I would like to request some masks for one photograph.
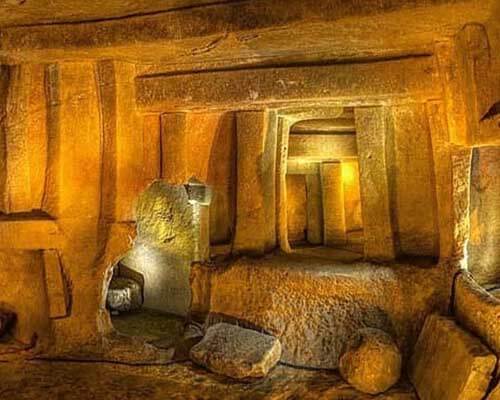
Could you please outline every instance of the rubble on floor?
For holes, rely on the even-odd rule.
[[[384,392],[397,383],[401,376],[402,358],[400,351],[394,341],[389,334],[378,329],[370,328],[366,328],[358,331],[350,338],[346,346],[346,349],[340,358],[340,373],[345,380],[357,389],[363,392],[371,394],[378,394]]]
[[[190,352],[191,358],[194,362],[209,369],[213,372],[237,379],[258,378],[266,376],[273,367],[279,362],[281,355],[281,345],[278,338],[234,325],[223,323],[209,327],[203,340],[193,347]]]
[[[433,314],[427,318],[414,350],[409,369],[409,376],[421,400],[480,400],[485,397],[497,360],[496,356],[477,338],[461,328],[450,318],[440,316]]]

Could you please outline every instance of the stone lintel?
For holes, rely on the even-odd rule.
[[[268,68],[218,71],[176,75],[144,76],[136,79],[138,107],[146,111],[169,111],[208,108],[219,109],[241,109],[263,105],[275,105],[300,104],[306,102],[322,102],[334,99],[349,102],[353,105],[365,104],[379,104],[390,100],[418,98],[423,100],[440,97],[441,90],[432,56],[420,56],[385,61],[298,67]]]

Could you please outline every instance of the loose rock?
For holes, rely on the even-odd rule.
[[[203,340],[192,348],[190,354],[191,359],[196,363],[207,368],[213,372],[237,379],[256,378],[264,377],[279,362],[281,355],[281,345],[278,339],[272,336],[225,323],[220,323],[209,328]]]
[[[399,380],[401,373],[402,357],[400,352],[390,335],[378,329],[370,328],[365,328],[360,330],[349,339],[347,343],[346,348],[340,359],[340,372],[344,379],[354,387],[360,391],[371,394],[376,394],[381,393],[387,390]]]

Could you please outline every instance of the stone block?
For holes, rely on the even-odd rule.
[[[497,359],[480,340],[461,328],[451,319],[433,314],[427,318],[418,340],[410,363],[409,376],[421,400],[480,400],[484,398],[496,364]]]
[[[281,344],[277,338],[251,330],[224,323],[220,323],[209,328],[203,340],[192,348],[190,354],[191,358],[194,362],[207,368],[213,372],[237,379],[256,378],[264,377],[278,362],[281,356]]]

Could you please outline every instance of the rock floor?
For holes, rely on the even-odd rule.
[[[160,348],[168,348],[181,338],[184,330],[185,319],[174,315],[157,311],[146,309],[142,309],[138,312],[122,313],[116,316],[112,316],[112,322],[115,329],[122,334],[129,336],[141,337],[147,342],[155,345]]]
[[[255,382],[239,383],[210,373],[189,363],[175,364],[167,366],[130,366],[115,364],[96,363],[44,362],[32,362],[0,363],[0,400],[24,400],[29,399],[46,400],[116,400],[159,400],[174,399],[207,400],[265,399],[272,400],[302,399],[337,400],[418,400],[409,384],[402,383],[383,395],[372,396],[359,393],[342,381],[338,374],[332,372],[304,370],[281,366],[276,367],[267,378]]]

